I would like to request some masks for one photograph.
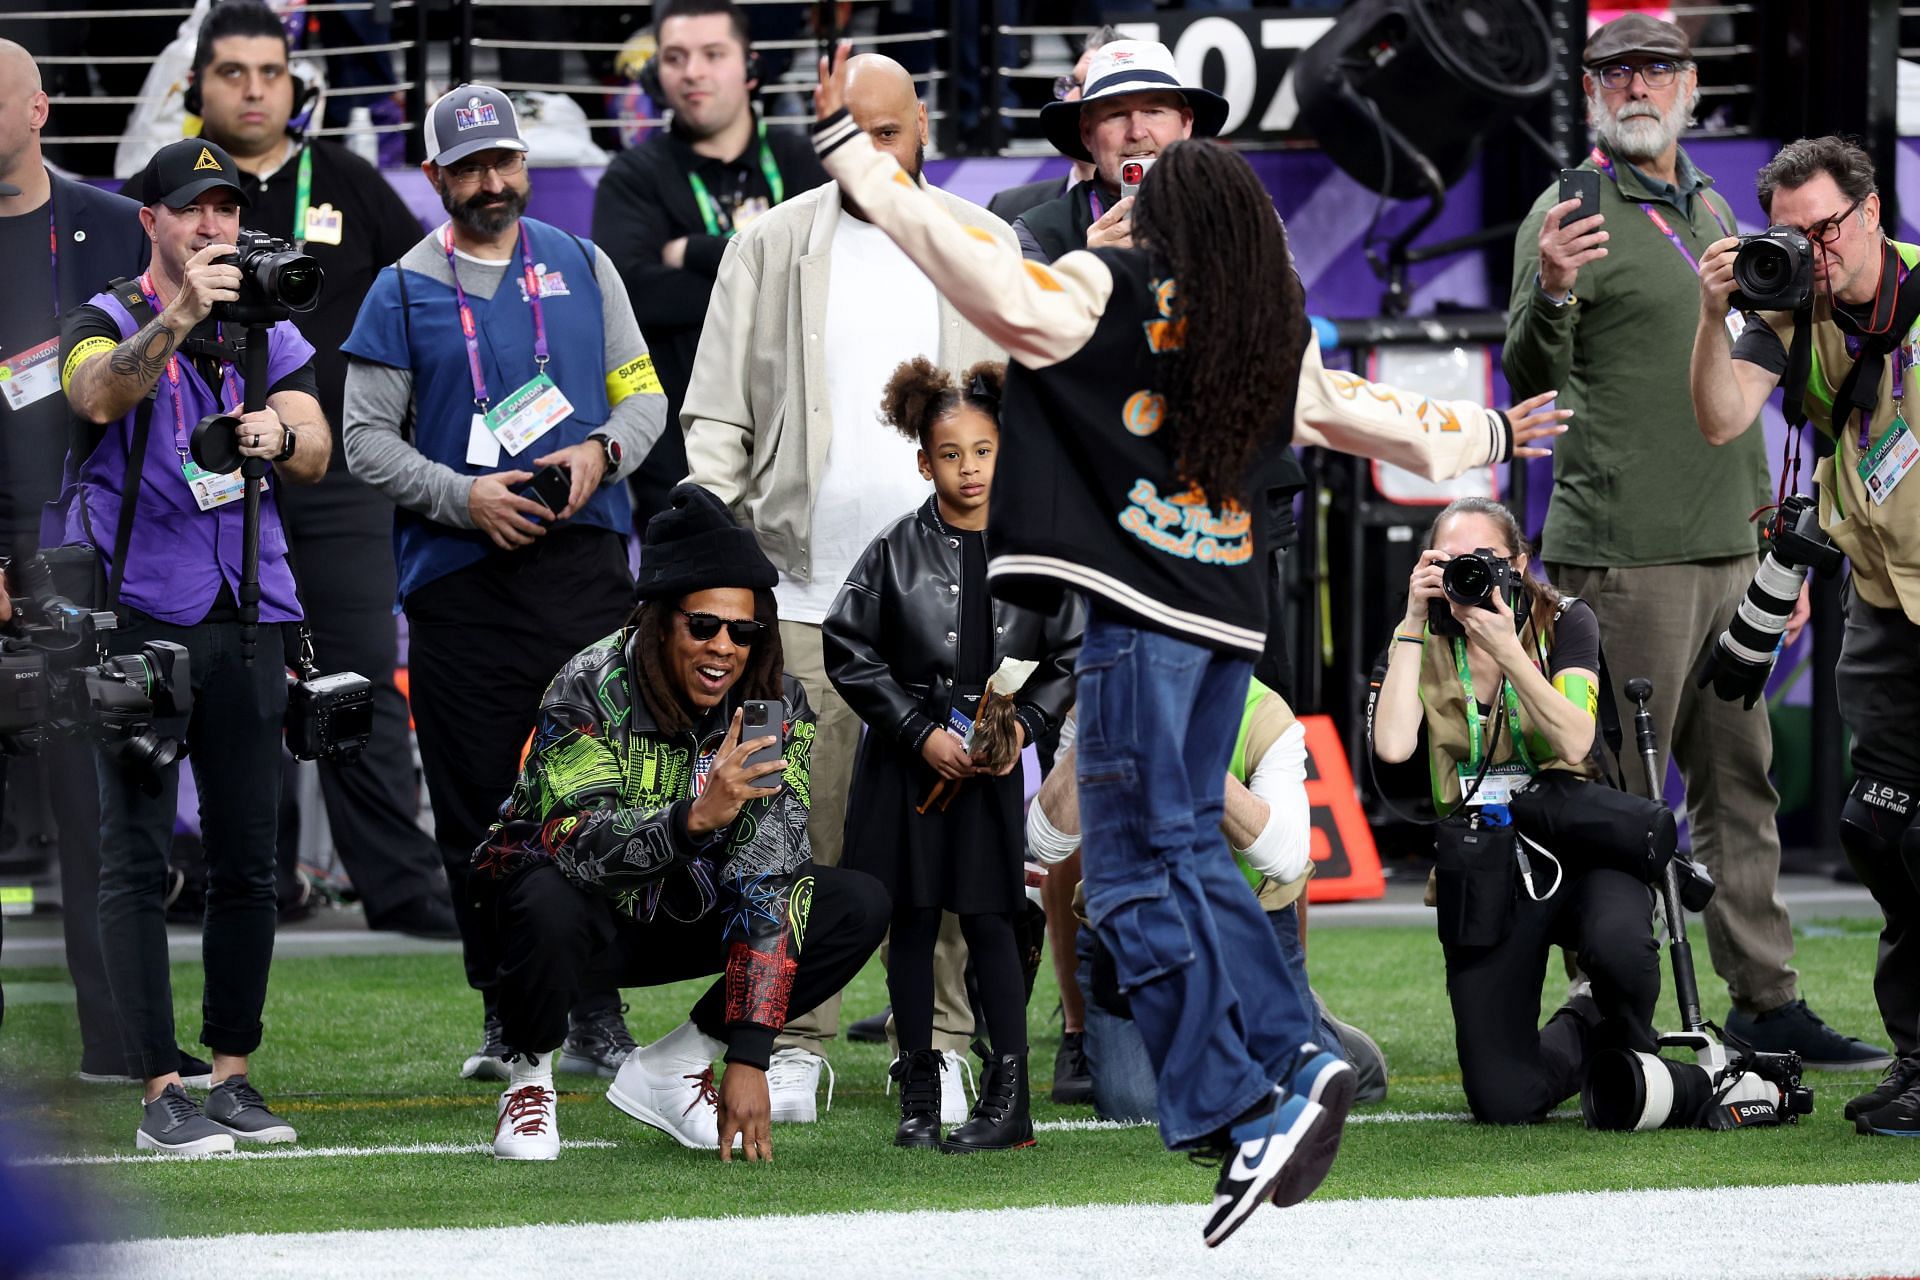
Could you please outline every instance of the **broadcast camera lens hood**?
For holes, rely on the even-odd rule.
[[[239,417],[229,414],[208,414],[194,427],[190,439],[190,450],[193,461],[205,471],[218,475],[230,473],[239,467],[243,460],[238,447]]]

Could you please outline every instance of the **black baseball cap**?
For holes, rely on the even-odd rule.
[[[232,190],[239,205],[246,206],[251,203],[240,183],[239,171],[229,154],[215,142],[197,138],[189,138],[168,144],[155,153],[144,168],[128,182],[124,193],[144,206],[162,203],[173,209],[183,208],[205,192],[216,187],[225,187]]]

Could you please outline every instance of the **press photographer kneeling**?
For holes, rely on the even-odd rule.
[[[1598,624],[1590,608],[1527,576],[1523,534],[1509,510],[1486,498],[1463,498],[1443,509],[1411,578],[1407,616],[1394,635],[1372,718],[1373,750],[1383,762],[1400,763],[1425,747],[1435,808],[1448,819],[1437,829],[1436,903],[1465,1094],[1475,1118],[1492,1123],[1532,1123],[1581,1089],[1585,1065],[1603,1048],[1655,1051],[1652,1018],[1660,984],[1649,881],[1665,869],[1641,841],[1612,851],[1592,849],[1593,840],[1554,839],[1544,828],[1583,821],[1588,803],[1623,795],[1597,784]],[[1554,944],[1575,955],[1590,984],[1539,1027],[1539,997]],[[1664,849],[1672,851],[1670,815]],[[1507,825],[1509,807],[1520,826]]]
[[[238,416],[234,444],[243,458],[272,464],[266,492],[258,501],[258,660],[247,652],[244,494],[240,475],[203,470],[194,460],[193,436],[202,419],[260,399],[258,387],[243,387],[228,310],[263,287],[258,271],[246,276],[234,258],[243,196],[232,159],[213,143],[189,139],[163,147],[129,184],[154,250],[140,280],[114,282],[66,319],[61,378],[76,416],[105,430],[73,443],[66,491],[42,532],[42,545],[99,548],[108,581],[102,603],[122,618],[108,643],[116,654],[134,653],[155,639],[184,645],[190,653],[192,713],[156,719],[156,730],[183,737],[192,754],[208,868],[203,950],[205,977],[201,1039],[213,1052],[213,1086],[204,1112],[180,1087],[164,915],[167,858],[177,804],[176,768],[168,765],[154,794],[104,757],[99,772],[102,808],[100,918],[103,947],[130,1075],[146,1082],[136,1146],[178,1155],[231,1151],[235,1141],[291,1142],[296,1131],[269,1111],[247,1078],[248,1056],[257,1049],[277,917],[274,882],[282,725],[288,702],[282,627],[301,618],[274,496],[280,482],[316,482],[331,456],[330,431],[313,393],[312,348],[286,320],[268,330],[265,407]]]

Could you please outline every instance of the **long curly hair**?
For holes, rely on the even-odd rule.
[[[661,732],[671,735],[693,730],[697,715],[672,678],[666,663],[667,646],[682,600],[643,600],[626,623],[635,633],[633,647],[636,669],[632,676],[633,684]],[[779,701],[783,698],[782,680],[784,660],[774,596],[770,589],[756,589],[754,593],[754,619],[768,627],[762,638],[752,646],[741,675],[728,694],[736,701],[757,699]]]
[[[1183,344],[1168,354],[1159,387],[1167,402],[1167,425],[1181,478],[1200,486],[1211,505],[1246,500],[1246,482],[1255,459],[1268,442],[1291,431],[1283,410],[1292,401],[1304,344],[1304,292],[1292,264],[1284,230],[1270,198],[1248,163],[1232,149],[1208,141],[1181,141],[1163,150],[1145,178],[1133,214],[1136,239],[1175,283],[1174,317],[1184,330]]]
[[[947,371],[923,357],[914,357],[896,367],[883,392],[880,417],[886,424],[927,450],[933,429],[942,418],[964,403],[976,408],[998,423],[1006,371],[1004,362],[982,361],[969,368],[957,382]]]

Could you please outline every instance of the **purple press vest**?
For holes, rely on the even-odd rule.
[[[182,414],[176,445],[175,402],[166,372],[157,379],[146,453],[120,597],[121,602],[164,622],[185,626],[201,622],[216,601],[223,580],[238,599],[243,545],[243,502],[237,499],[210,511],[200,511],[182,471],[182,455],[192,429],[204,415],[223,410],[190,359],[178,357]],[[49,509],[44,545],[92,543],[110,563],[134,428],[133,412],[111,426],[79,471],[77,489],[61,496],[64,513]],[[270,623],[301,619],[275,494],[280,480],[270,471],[261,503],[260,560],[260,621]],[[270,386],[310,361],[314,350],[290,322],[282,321],[271,329],[268,366]],[[89,302],[113,318],[124,340],[140,328],[134,318],[111,293],[96,294]]]

